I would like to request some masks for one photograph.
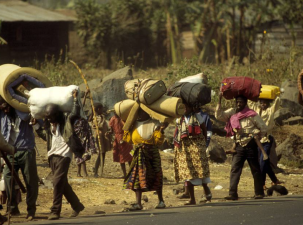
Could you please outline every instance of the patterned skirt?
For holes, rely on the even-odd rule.
[[[163,185],[163,174],[161,164],[161,160],[160,156],[159,149],[154,146],[150,145],[141,145],[135,147],[133,157],[129,171],[124,181],[124,185],[123,189],[127,189],[136,190],[140,189],[142,191],[152,191],[161,190]]]
[[[200,178],[201,179],[205,179],[210,177],[210,173],[208,159],[206,153],[206,149],[205,140],[199,138],[197,139],[188,139],[182,140],[182,144],[181,148],[175,147],[175,157],[174,162],[175,178],[176,182],[194,179]]]

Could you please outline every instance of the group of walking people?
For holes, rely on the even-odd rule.
[[[216,119],[226,122],[227,137],[231,137],[234,141],[234,145],[232,149],[225,152],[233,155],[230,174],[230,180],[229,195],[224,198],[227,200],[238,200],[238,186],[244,163],[247,159],[254,181],[254,199],[263,199],[264,195],[266,176],[267,173],[272,181],[272,186],[280,183],[272,169],[270,160],[271,156],[275,156],[275,142],[272,134],[272,130],[274,126],[273,116],[275,111],[279,108],[280,100],[278,96],[272,103],[268,100],[260,99],[258,104],[249,103],[256,111],[248,107],[248,100],[245,96],[236,96],[235,101],[236,107],[223,111],[221,104],[223,94],[219,93],[219,101],[215,113]],[[184,199],[188,198],[190,200],[184,205],[196,205],[196,200],[194,190],[194,186],[202,186],[205,194],[199,202],[211,201],[212,197],[211,191],[207,184],[211,182],[207,150],[212,134],[211,129],[212,125],[209,115],[201,110],[199,106],[191,106],[185,103],[186,111],[182,117],[176,120],[176,127],[174,135],[174,169],[176,182],[184,182],[185,193],[178,197]],[[142,210],[141,197],[143,191],[156,191],[158,195],[159,203],[155,208],[165,208],[165,204],[162,197],[163,177],[161,166],[161,161],[158,147],[164,140],[163,134],[167,124],[159,124],[159,122],[154,120],[141,110],[134,127],[131,131],[125,133],[124,140],[134,145],[133,150],[134,157],[128,174],[124,182],[124,188],[135,190],[137,202],[129,210]],[[269,158],[264,161],[262,153],[260,148],[264,149]]]
[[[41,138],[47,141],[48,161],[53,174],[53,204],[48,219],[53,220],[60,218],[63,195],[67,200],[73,209],[71,217],[76,217],[85,208],[68,182],[67,176],[70,164],[74,154],[80,169],[91,156],[87,152],[96,153],[95,143],[96,139],[87,120],[80,117],[80,106],[78,100],[78,92],[76,89],[73,93],[73,109],[68,115],[64,114],[57,105],[49,104],[46,108],[46,117],[44,121],[32,120],[28,114],[22,113],[10,106],[4,99],[0,97],[0,118],[1,126],[0,143],[2,143],[0,150],[7,153],[16,173],[21,169],[27,189],[27,219],[31,220],[35,217],[38,192],[38,178],[36,160],[34,129]],[[164,131],[168,125],[154,119],[141,108],[138,112],[135,123],[129,131],[123,132],[124,121],[115,114],[110,120],[108,125],[102,113],[102,105],[95,105],[100,138],[97,144],[99,151],[94,173],[98,177],[98,167],[105,158],[106,146],[110,146],[110,135],[114,136],[113,147],[114,161],[120,163],[123,173],[124,183],[123,188],[134,190],[137,202],[131,206],[130,210],[139,210],[143,208],[141,201],[142,193],[146,191],[156,191],[159,201],[155,208],[161,209],[166,207],[162,194],[163,184],[163,175],[159,148],[165,140]],[[227,136],[234,139],[235,147],[229,152],[233,154],[230,176],[230,189],[226,200],[238,200],[238,185],[245,160],[247,160],[253,176],[255,189],[255,198],[263,198],[266,175],[267,173],[274,184],[280,183],[271,169],[269,160],[263,161],[257,144],[260,140],[268,156],[274,143],[274,139],[271,134],[273,126],[273,114],[280,104],[278,97],[270,107],[270,102],[261,101],[257,108],[249,108],[247,99],[243,96],[236,96],[236,107],[225,111],[221,107],[222,92],[220,93],[218,105],[215,112],[215,117],[227,123],[226,128]],[[176,120],[174,138],[174,161],[175,181],[184,183],[185,193],[179,197],[190,199],[185,205],[193,205],[197,203],[194,191],[194,186],[202,186],[205,194],[205,201],[211,201],[212,193],[208,185],[211,181],[207,150],[212,134],[212,125],[209,115],[201,110],[199,105],[192,106],[185,103],[186,111],[184,115]],[[8,199],[7,210],[11,215],[15,216],[20,214],[14,188],[10,188],[12,174],[7,166],[4,171],[5,182]],[[0,216],[0,224],[4,222],[7,218]],[[129,163],[129,169],[127,173],[125,163]]]

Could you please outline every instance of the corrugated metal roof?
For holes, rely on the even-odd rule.
[[[47,22],[70,21],[75,21],[76,19],[77,18],[65,16],[55,12],[38,7],[24,2],[18,1],[0,1],[0,20],[6,22],[17,22],[21,21],[42,22]]]

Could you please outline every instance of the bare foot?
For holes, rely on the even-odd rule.
[[[77,174],[77,177],[82,177],[82,175],[81,174]]]

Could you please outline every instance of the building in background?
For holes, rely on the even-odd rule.
[[[35,60],[44,61],[45,57],[54,57],[58,58],[60,55],[64,57],[69,47],[69,31],[76,19],[73,17],[64,15],[32,5],[28,3],[16,0],[0,0],[0,17],[1,25],[0,36],[7,41],[7,45],[0,45],[0,64],[9,63],[14,63],[23,66],[32,65]]]

